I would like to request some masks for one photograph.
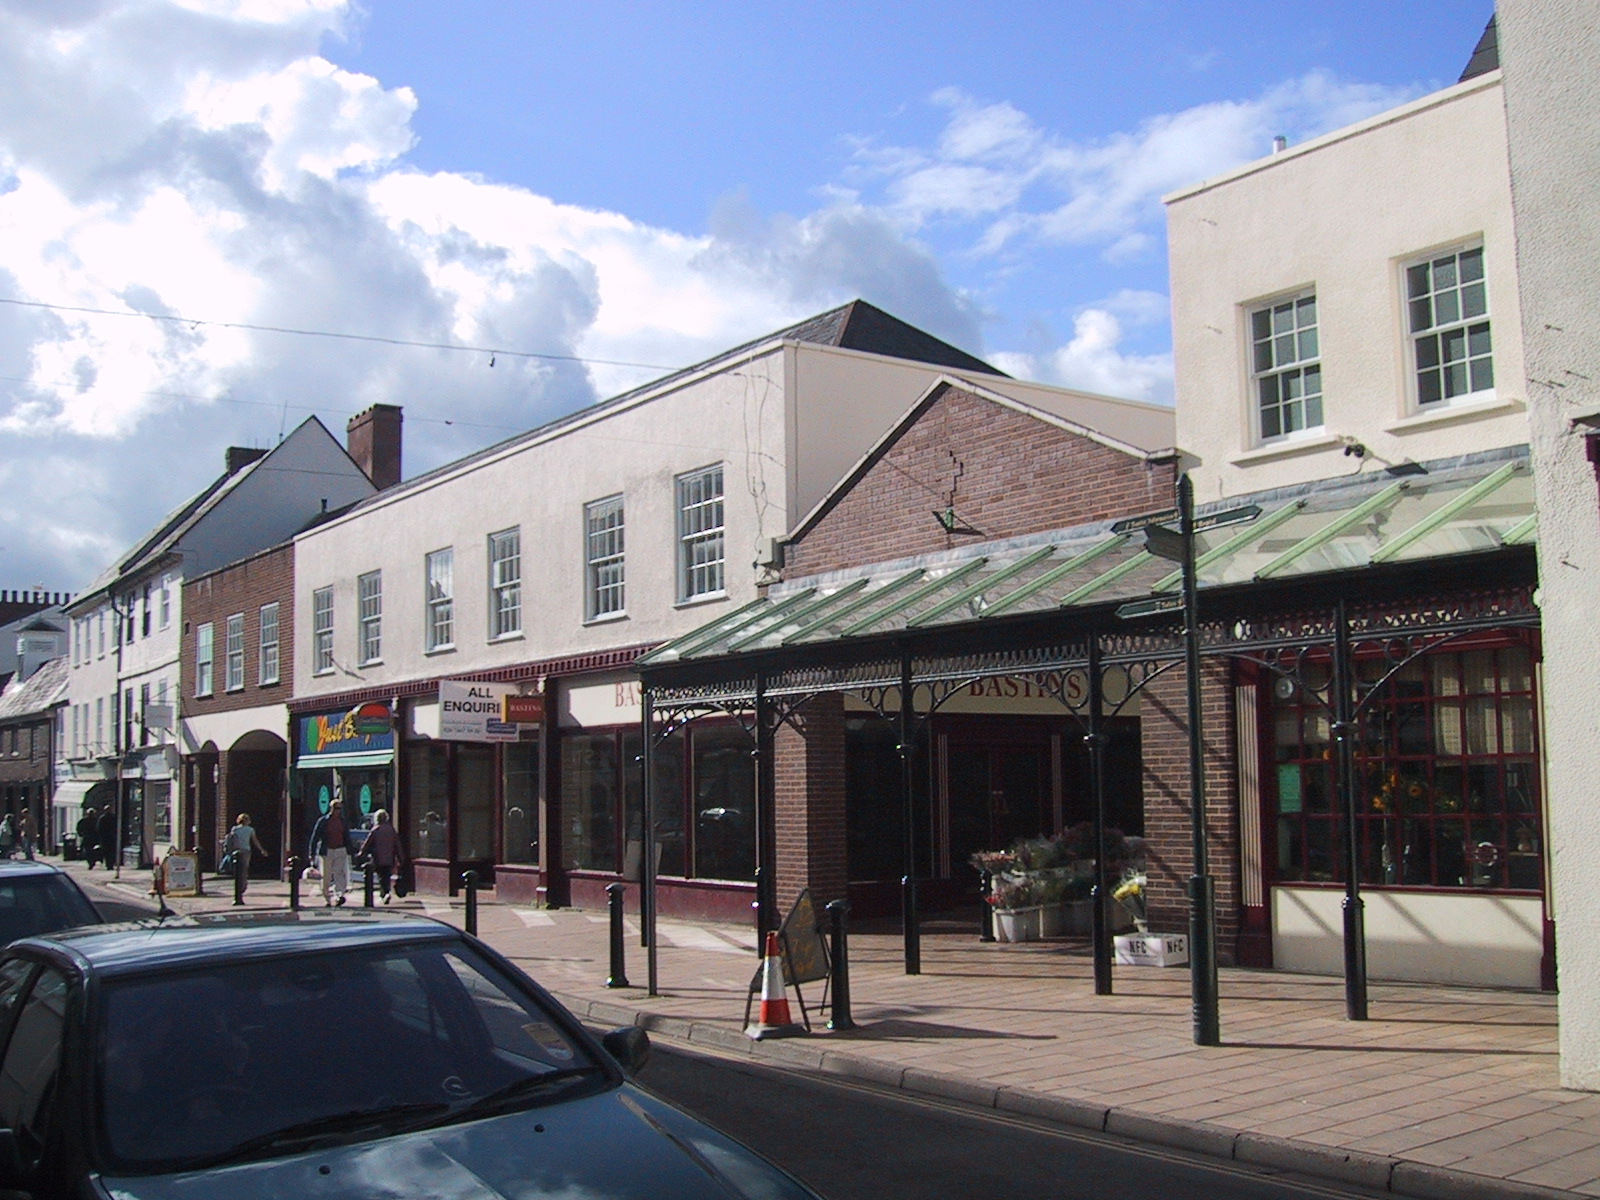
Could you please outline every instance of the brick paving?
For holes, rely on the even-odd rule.
[[[1600,1196],[1600,1094],[1567,1091],[1558,1084],[1556,999],[1548,994],[1385,982],[1371,984],[1369,1021],[1346,1021],[1342,980],[1227,968],[1220,972],[1222,1046],[1194,1046],[1189,976],[1183,968],[1117,967],[1112,996],[1094,995],[1092,965],[1082,940],[984,945],[973,928],[932,921],[922,937],[922,974],[906,976],[898,933],[871,929],[852,931],[850,961],[855,1031],[830,1033],[814,1011],[811,1037],[753,1043],[741,1032],[748,985],[758,963],[751,929],[661,921],[657,997],[646,995],[646,960],[632,915],[626,947],[627,989],[608,989],[607,914],[581,910],[545,911],[499,903],[487,892],[480,897],[479,933],[594,1024],[637,1022],[662,1035],[800,1068],[827,1071],[995,1108],[1427,1197]],[[127,900],[147,900],[144,879],[127,873],[120,883],[68,862],[77,878]],[[205,881],[211,896],[170,901],[181,912],[231,909],[227,881]],[[462,925],[462,899],[428,896],[401,905]],[[286,907],[285,886],[253,880],[246,903],[252,908]],[[808,1006],[822,997],[820,983],[805,988]]]

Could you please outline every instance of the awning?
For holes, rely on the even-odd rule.
[[[52,805],[59,808],[77,808],[82,806],[90,791],[106,781],[67,780],[59,784],[53,796]]]
[[[998,617],[1059,612],[1138,598],[1177,595],[1182,572],[1145,548],[1141,536],[1112,532],[1110,521],[784,582],[756,600],[656,649],[637,660],[642,669],[692,663],[752,652],[769,652],[955,627],[982,628]],[[1196,535],[1196,569],[1201,589],[1356,572],[1383,564],[1420,564],[1536,543],[1532,477],[1525,451],[1475,456],[1405,473],[1376,472],[1233,499],[1201,508],[1197,515],[1254,501],[1262,514],[1250,524],[1210,529]]]
[[[296,761],[295,766],[299,770],[390,766],[393,762],[394,754],[392,750],[333,753],[318,755],[302,755]]]

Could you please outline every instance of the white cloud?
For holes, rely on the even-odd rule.
[[[1084,391],[1171,405],[1173,397],[1173,374],[1171,353],[1141,355],[1122,350],[1123,326],[1117,315],[1108,308],[1094,307],[1081,311],[1075,319],[1073,336],[1067,343],[1047,353],[1035,354],[1002,352],[990,356],[995,365],[1013,375]]]

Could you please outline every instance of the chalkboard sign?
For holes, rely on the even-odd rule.
[[[790,985],[824,980],[829,976],[828,951],[810,890],[804,888],[779,929],[779,938],[784,951],[783,962],[785,983]]]

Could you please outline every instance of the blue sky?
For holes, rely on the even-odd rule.
[[[378,400],[406,406],[409,474],[633,385],[655,372],[610,364],[680,365],[859,295],[1024,377],[1160,402],[1172,395],[1161,194],[1266,153],[1276,133],[1297,142],[1455,82],[1491,10],[1480,0],[1314,3],[951,4],[794,5],[378,0],[0,0],[0,311],[0,586],[76,589],[220,468],[225,445],[266,445],[313,412],[339,435],[348,416]],[[488,356],[263,332],[249,324],[577,356],[586,363]]]

